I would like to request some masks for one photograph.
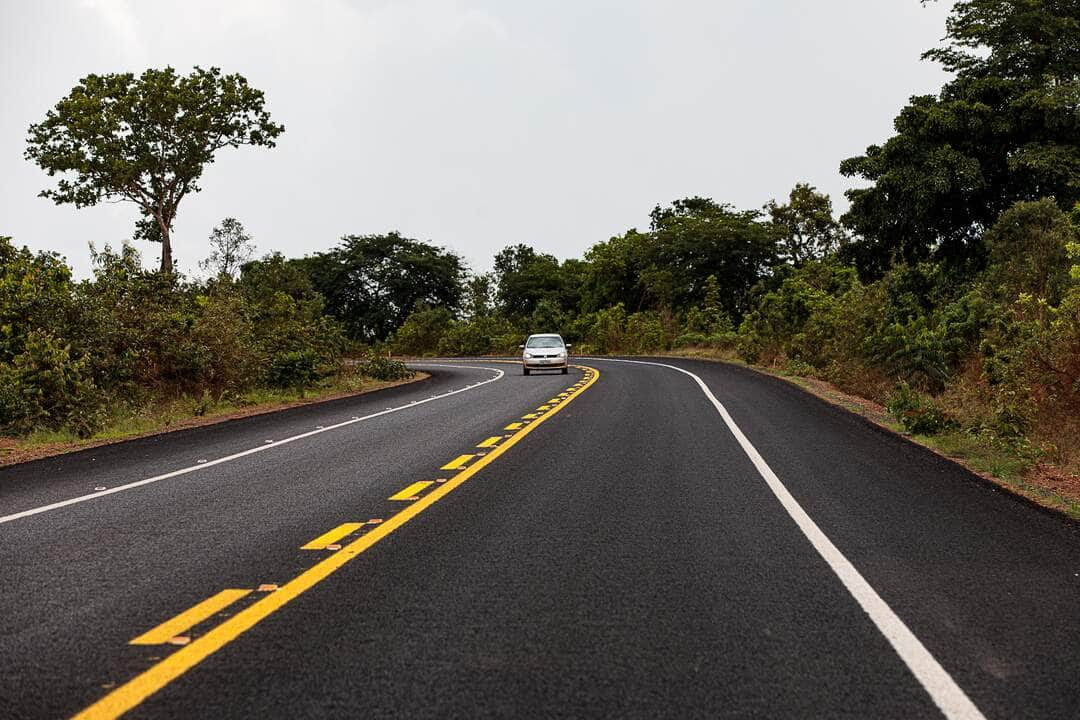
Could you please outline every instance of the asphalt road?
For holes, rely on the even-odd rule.
[[[1080,718],[1080,532],[1077,525],[995,490],[959,467],[774,379],[720,364],[668,359],[657,365],[582,359],[592,371],[522,376],[517,366],[476,361],[430,368],[431,380],[374,394],[140,440],[0,470],[0,718],[106,717],[625,717]]]

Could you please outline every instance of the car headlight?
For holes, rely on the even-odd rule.
[[[532,357],[532,354],[527,352],[525,353],[524,354],[524,358],[529,359],[533,358]]]
[[[565,351],[561,351],[556,355],[561,358],[562,358],[566,357],[566,353]]]

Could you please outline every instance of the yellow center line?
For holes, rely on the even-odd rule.
[[[416,500],[419,493],[428,487],[434,484],[434,481],[419,481],[411,484],[397,493],[389,497],[389,500],[396,501],[409,501]]]
[[[351,522],[343,524],[310,541],[300,548],[304,550],[322,550],[333,544],[362,527],[364,523]]]
[[[147,698],[221,648],[376,544],[458,487],[564,408],[572,400],[589,388],[598,377],[598,373],[564,403],[517,433],[473,464],[368,532],[319,562],[278,589],[254,603],[111,692],[75,716],[75,720],[96,720],[116,718],[140,704]]]
[[[478,448],[489,448],[493,447],[499,443],[503,438],[501,435],[499,436],[493,436],[488,438],[482,442],[477,445]]]
[[[472,454],[463,454],[441,467],[442,470],[456,470],[461,469],[476,455]]]
[[[130,641],[131,645],[154,645],[163,644],[219,612],[233,603],[249,594],[252,590],[244,589],[226,589],[201,602]]]

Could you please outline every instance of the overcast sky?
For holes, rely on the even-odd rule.
[[[122,203],[79,210],[36,197],[49,178],[22,157],[27,129],[88,73],[125,72],[169,65],[187,73],[194,64],[240,73],[266,93],[268,110],[287,127],[276,149],[225,149],[205,172],[202,193],[183,200],[175,228],[175,253],[181,270],[196,271],[212,227],[225,216],[238,217],[254,236],[260,253],[278,250],[292,257],[333,246],[342,235],[397,231],[456,250],[477,270],[487,270],[496,251],[519,241],[563,258],[580,256],[593,243],[645,224],[653,205],[696,194],[750,209],[785,195],[796,181],[806,181],[831,194],[839,210],[849,183],[838,174],[838,162],[889,136],[892,120],[909,95],[937,91],[946,76],[918,55],[940,41],[950,1],[923,6],[916,0],[508,1],[187,0],[173,3],[114,0],[0,0],[0,233],[32,248],[59,251],[84,276],[89,268],[88,242],[117,244],[132,234],[135,207]],[[158,257],[157,248],[140,243],[148,264]]]

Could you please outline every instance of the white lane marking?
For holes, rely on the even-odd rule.
[[[197,464],[167,473],[122,485],[0,517],[0,524],[6,523],[146,485],[222,464],[287,444],[302,439],[402,410],[414,408],[418,405],[458,394],[466,391],[501,379],[506,373],[495,368],[458,365],[442,365],[423,363],[422,367],[446,367],[483,370],[497,373],[492,377],[473,386],[461,388],[415,402],[359,417],[354,416],[349,420],[276,441],[267,440],[266,444],[209,461],[201,461]]]
[[[728,428],[769,487],[799,528],[896,651],[945,716],[951,720],[985,720],[984,716],[948,673],[850,562],[828,538],[803,509],[768,465],[705,383],[698,375],[677,366],[656,362],[591,358],[591,360],[649,365],[676,370],[693,378],[720,415]]]

